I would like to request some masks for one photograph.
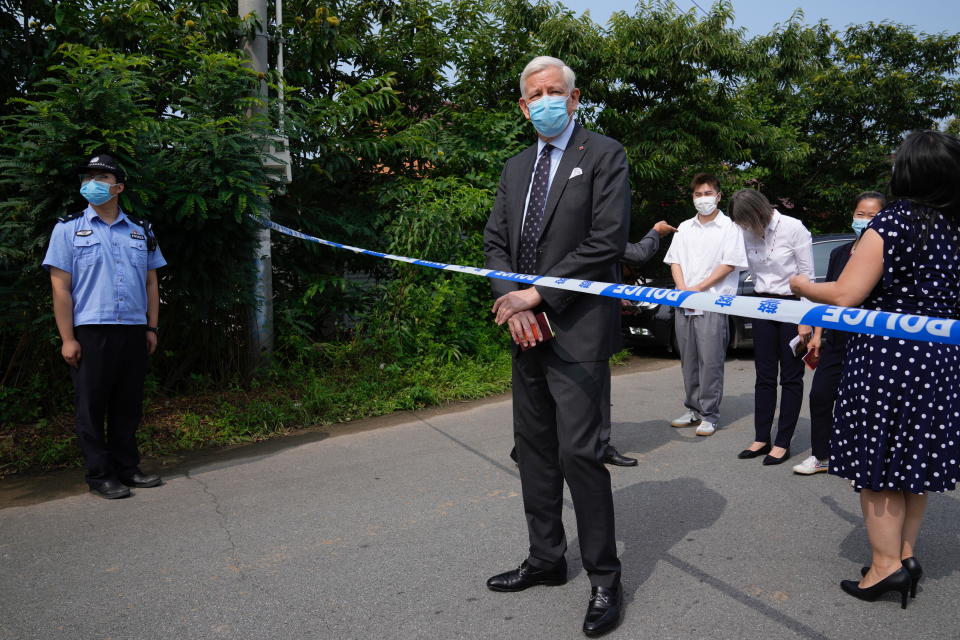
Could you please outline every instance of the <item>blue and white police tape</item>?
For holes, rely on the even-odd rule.
[[[723,295],[581,280],[546,275],[542,276],[523,274],[443,263],[383,253],[342,244],[307,235],[261,217],[251,216],[259,224],[289,236],[353,252],[437,269],[621,299],[739,316],[815,326],[851,332],[871,334],[895,338],[960,345],[960,322],[950,319],[835,306],[801,301],[730,295]]]

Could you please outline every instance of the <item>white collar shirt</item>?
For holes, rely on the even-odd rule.
[[[534,164],[530,177],[527,194],[524,206],[524,212],[523,221],[525,222],[527,208],[529,203],[530,189],[536,170],[536,166],[539,161],[540,154],[546,144],[552,144],[553,148],[550,153],[550,168],[547,187],[547,191],[548,197],[553,180],[559,166],[563,153],[568,145],[575,125],[574,119],[572,116],[569,122],[565,129],[555,138],[548,143],[538,137],[537,154],[537,160]]]
[[[680,265],[686,285],[695,285],[707,279],[717,266],[726,265],[733,267],[734,271],[705,291],[717,295],[736,294],[739,281],[739,272],[748,266],[743,234],[740,228],[726,215],[719,210],[713,220],[703,223],[698,215],[681,223],[671,242],[670,246],[664,259],[664,263]]]
[[[789,284],[790,277],[794,275],[805,275],[814,281],[815,276],[812,249],[812,237],[801,221],[774,210],[773,215],[761,238],[750,232],[744,233],[749,269],[753,276],[755,292],[759,294],[792,295]]]

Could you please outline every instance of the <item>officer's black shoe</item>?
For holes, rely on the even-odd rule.
[[[621,455],[612,445],[607,445],[601,460],[604,464],[627,467],[637,466],[639,460]]]
[[[131,493],[128,487],[114,479],[108,479],[89,484],[91,492],[101,497],[108,499],[117,499],[129,497]]]
[[[595,637],[611,631],[619,625],[622,614],[622,588],[618,585],[611,588],[596,586],[592,587],[588,608],[583,625],[583,633],[590,637]]]
[[[561,558],[557,564],[547,569],[539,569],[531,565],[525,560],[517,569],[496,575],[487,580],[487,587],[493,591],[506,592],[514,592],[523,590],[536,585],[557,586],[565,584],[567,580],[567,565],[565,559]]]
[[[156,487],[162,484],[162,480],[160,476],[156,474],[144,474],[138,471],[128,477],[124,477],[119,480],[128,487],[147,488]]]

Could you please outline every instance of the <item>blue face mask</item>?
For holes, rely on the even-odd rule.
[[[569,118],[567,111],[567,96],[545,96],[528,104],[530,119],[536,130],[544,137],[551,138],[560,134],[568,124]]]
[[[97,206],[104,204],[115,196],[110,191],[111,186],[109,183],[93,180],[91,180],[81,185],[80,194],[91,204]]]
[[[852,228],[859,238],[862,233],[867,227],[870,221],[861,219],[854,219],[851,225]]]

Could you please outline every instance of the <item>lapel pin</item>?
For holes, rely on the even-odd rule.
[[[581,144],[578,148],[579,151],[583,151],[585,147],[582,145]]]

